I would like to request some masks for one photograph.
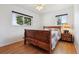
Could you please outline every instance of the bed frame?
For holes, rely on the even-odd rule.
[[[25,29],[24,32],[24,44],[26,45],[27,44],[31,44],[35,46],[39,47],[45,50],[46,51],[48,52],[46,53],[52,53],[52,47],[51,34],[51,30],[35,30]],[[45,26],[42,28],[46,29],[44,28],[56,28],[60,29],[62,27],[58,26]]]
[[[61,30],[61,26],[43,26],[43,30],[44,29],[48,28],[46,29],[55,28],[56,28]]]

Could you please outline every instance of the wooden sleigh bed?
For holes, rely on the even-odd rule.
[[[24,44],[26,45],[27,44],[31,44],[35,46],[39,47],[43,49],[49,53],[52,53],[52,40],[51,35],[52,37],[51,32],[51,30],[33,30],[25,29],[24,36]],[[51,26],[53,27],[47,26],[46,28],[44,25],[44,29],[47,28],[56,28],[60,29],[60,27],[57,27],[53,26],[55,27]]]

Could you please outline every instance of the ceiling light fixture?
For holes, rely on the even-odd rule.
[[[37,4],[36,3],[35,8],[39,11],[43,9],[45,5],[43,4]]]

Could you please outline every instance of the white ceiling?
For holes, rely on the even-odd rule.
[[[45,4],[45,7],[40,11],[39,11],[35,9],[35,5],[33,4],[20,4],[19,6],[26,9],[33,11],[37,13],[43,13],[47,12],[60,10],[63,9],[68,8],[72,6],[72,4]]]

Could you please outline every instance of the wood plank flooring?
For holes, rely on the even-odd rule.
[[[76,54],[76,50],[74,44],[72,43],[59,41],[54,51],[52,52],[55,54]]]
[[[21,41],[7,46],[1,47],[0,48],[0,54],[45,54],[44,50],[41,49],[37,47],[35,47],[31,45],[25,45],[24,46],[23,41]],[[59,41],[56,47],[53,51],[52,54],[76,54],[76,50],[74,44],[72,43],[63,42]]]

